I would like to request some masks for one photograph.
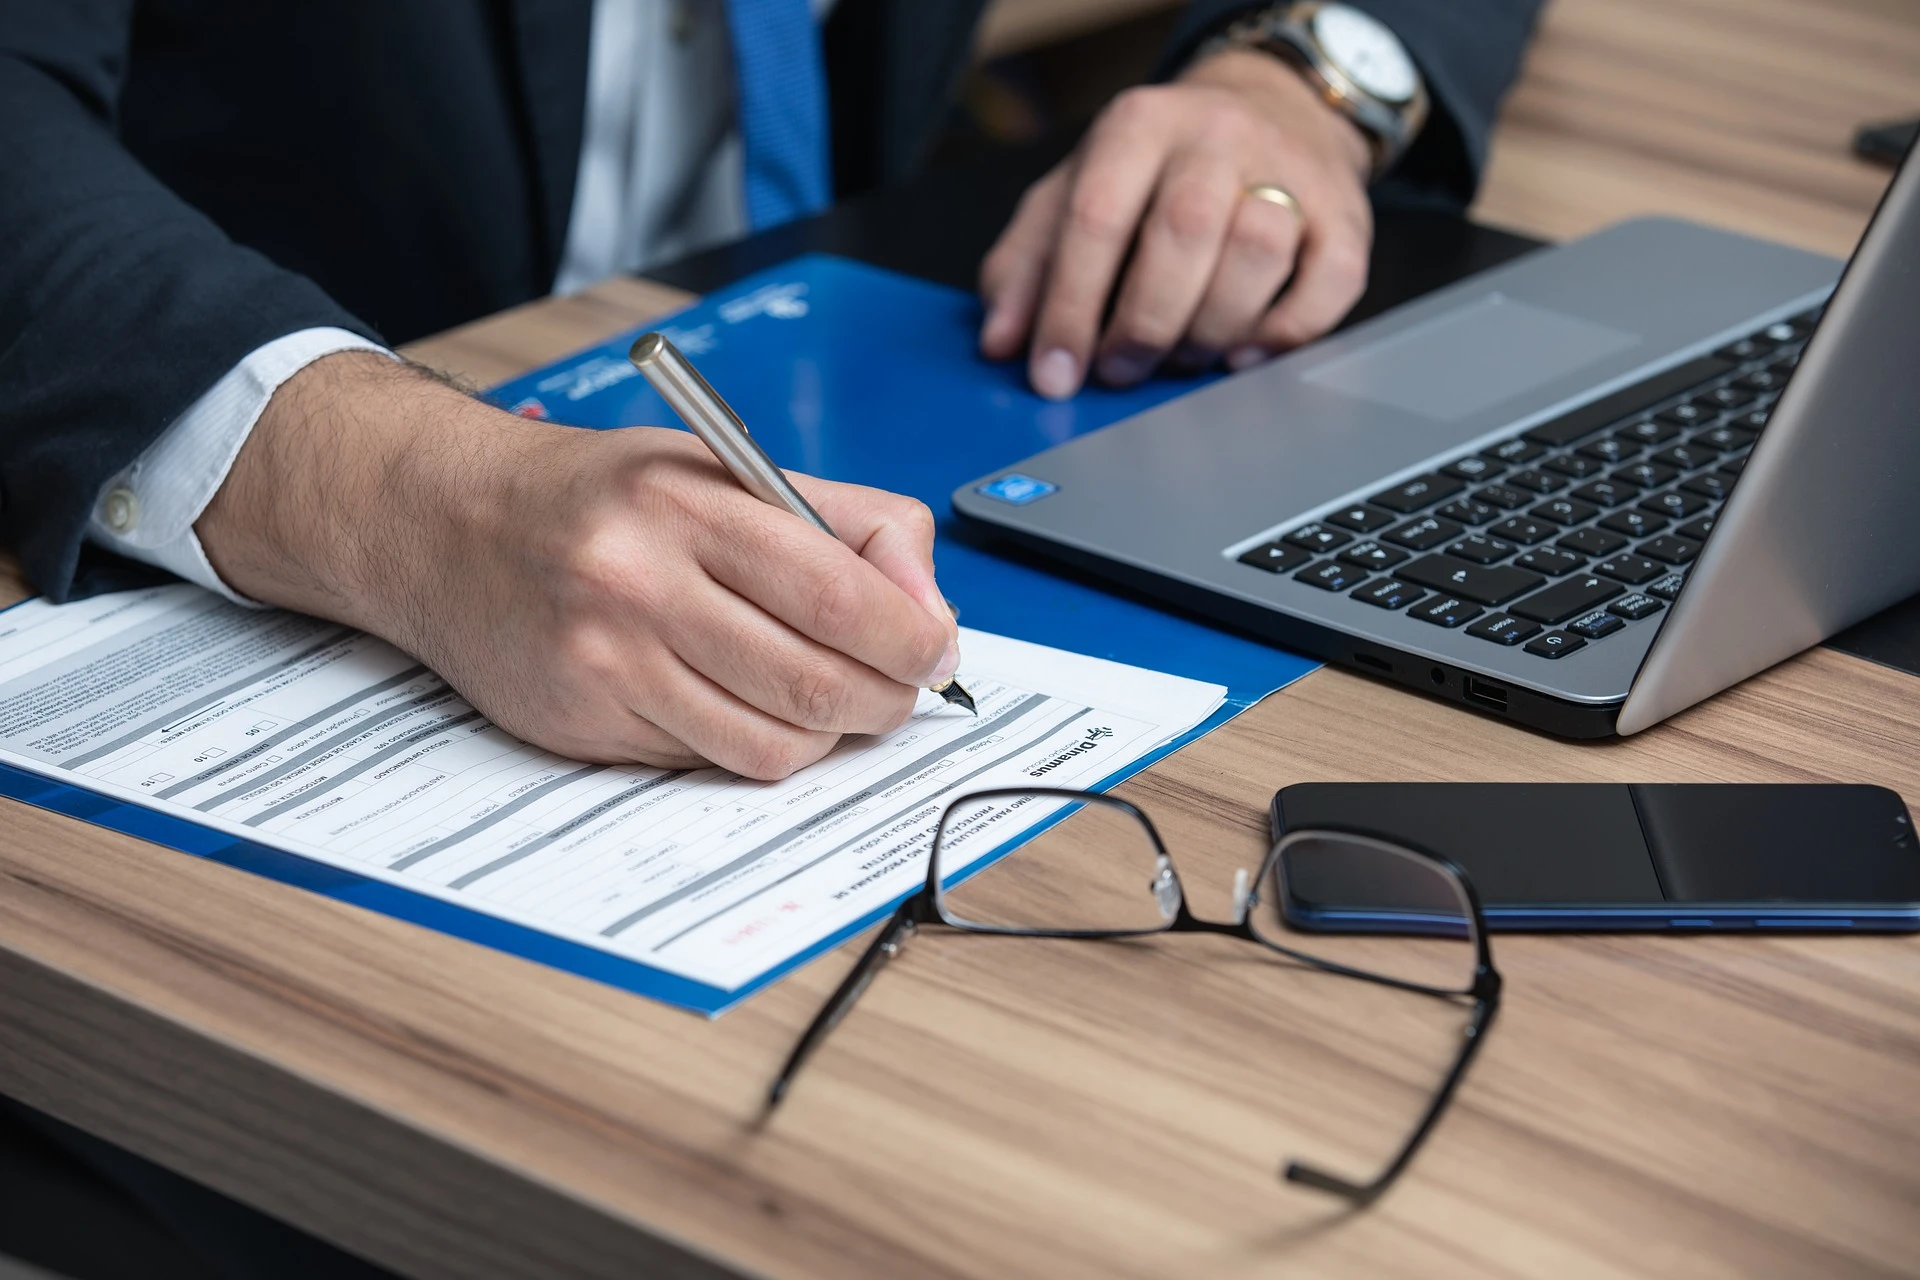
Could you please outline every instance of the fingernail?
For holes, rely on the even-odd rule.
[[[1053,400],[1064,400],[1073,396],[1079,386],[1080,372],[1077,360],[1066,350],[1057,348],[1045,352],[1035,359],[1030,370],[1030,379],[1034,388],[1040,395]]]
[[[923,683],[924,687],[936,687],[950,678],[958,669],[961,659],[957,637],[950,642],[942,657],[933,671]]]
[[[1263,347],[1249,345],[1234,349],[1226,356],[1226,362],[1230,370],[1237,372],[1245,370],[1263,362],[1270,357],[1270,353]]]
[[[990,347],[996,345],[996,339],[1002,323],[1002,308],[996,306],[986,313],[980,331],[980,342],[983,347]]]
[[[1102,358],[1099,365],[1101,381],[1113,386],[1129,386],[1145,379],[1151,371],[1152,365],[1148,359],[1126,352],[1113,352]]]

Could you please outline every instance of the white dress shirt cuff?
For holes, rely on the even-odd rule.
[[[242,605],[261,606],[236,592],[213,570],[193,526],[226,477],[238,453],[278,386],[312,362],[336,352],[360,349],[392,355],[386,348],[340,328],[322,327],[293,332],[254,349],[195,401],[127,469],[104,484],[88,527],[88,540],[111,551],[168,570]]]

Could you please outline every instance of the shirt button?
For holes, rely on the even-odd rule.
[[[139,500],[132,490],[122,486],[110,490],[102,500],[101,517],[107,527],[115,533],[124,534],[132,530],[139,520]]]

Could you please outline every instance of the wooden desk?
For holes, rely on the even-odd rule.
[[[241,873],[5,802],[0,810],[0,1089],[396,1268],[423,1277],[756,1273],[781,1276],[1880,1275],[1911,1272],[1920,1253],[1920,943],[1911,938],[1498,938],[1508,1003],[1456,1106],[1402,1186],[1359,1216],[1274,1181],[1283,1154],[1357,1165],[1372,1117],[1425,1083],[1434,1028],[1334,982],[1276,981],[1229,946],[1191,937],[1113,948],[925,935],[879,980],[769,1125],[756,1123],[760,1090],[849,957],[823,960],[714,1023]],[[1920,806],[1920,679],[1816,650],[1634,740],[1595,746],[1556,742],[1334,671],[1318,672],[1128,785],[1180,851],[1199,910],[1220,910],[1231,870],[1258,857],[1271,790],[1307,779],[1848,780],[1889,784]],[[420,355],[485,382],[656,314],[676,297],[650,285],[616,282],[420,344]],[[1846,46],[1784,19],[1770,26],[1778,65],[1804,65],[1847,119],[1886,110],[1836,70]],[[1612,9],[1563,0],[1532,65],[1596,69],[1609,50],[1577,34]],[[1529,158],[1512,130],[1502,137],[1488,211],[1555,188],[1552,156]],[[1622,160],[1619,201],[1655,205],[1670,194]],[[1762,184],[1725,192],[1729,222],[1761,206]],[[1555,100],[1537,74],[1516,94],[1516,112]],[[1771,81],[1747,90],[1755,112],[1778,90]]]

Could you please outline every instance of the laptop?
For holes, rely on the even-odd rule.
[[[1908,154],[1849,263],[1677,219],[1637,219],[1469,278],[1257,368],[979,478],[952,495],[962,521],[1313,656],[1563,737],[1594,738],[1638,732],[1920,590],[1920,165]]]

